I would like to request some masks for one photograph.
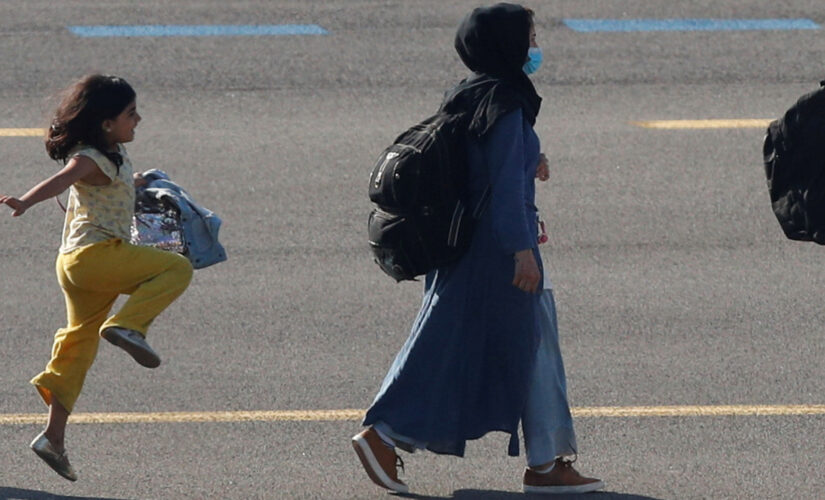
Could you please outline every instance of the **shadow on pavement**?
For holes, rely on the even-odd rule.
[[[542,499],[546,500],[549,495],[530,494],[489,490],[480,490],[469,489],[455,491],[452,496],[446,497],[440,497],[426,496],[411,494],[394,494],[393,496],[400,498],[407,498],[425,500],[508,500]],[[653,497],[632,494],[608,492],[603,491],[580,495],[550,495],[555,500],[660,500]]]
[[[0,486],[0,500],[118,500],[113,498],[103,497],[69,496],[57,495],[42,491],[25,489],[4,487]]]

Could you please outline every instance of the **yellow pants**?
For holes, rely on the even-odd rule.
[[[117,239],[114,239],[83,247],[67,254],[59,254],[56,264],[57,276],[65,297],[67,314],[67,326],[56,332],[50,361],[43,372],[32,379],[31,383],[35,385],[46,404],[50,404],[53,396],[71,413],[82,388],[87,372],[95,359],[100,338],[99,334],[104,328],[115,326],[135,330],[145,335],[152,321],[185,290],[192,278],[193,269],[188,259],[178,254],[147,247],[136,246]],[[118,312],[107,319],[114,302],[122,294],[129,294],[129,298]]]

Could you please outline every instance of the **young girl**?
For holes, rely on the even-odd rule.
[[[21,216],[33,205],[70,189],[61,245],[56,264],[57,277],[65,297],[67,310],[67,327],[56,331],[51,359],[44,370],[31,381],[49,408],[48,426],[30,443],[33,451],[64,478],[75,481],[77,476],[67,457],[64,441],[66,423],[79,395],[87,372],[95,359],[100,336],[124,350],[143,366],[153,368],[160,364],[160,358],[144,340],[150,323],[185,290],[192,278],[192,266],[186,258],[174,253],[130,244],[130,227],[134,210],[135,186],[142,179],[135,174],[122,144],[134,140],[134,130],[141,118],[137,111],[134,90],[126,81],[118,77],[95,74],[83,78],[67,89],[46,134],[45,145],[49,156],[64,163],[65,167],[18,198],[0,195],[0,203],[13,209],[12,216]],[[108,318],[111,307],[120,294],[131,295],[120,310]]]

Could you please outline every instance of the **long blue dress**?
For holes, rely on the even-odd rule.
[[[538,341],[537,317],[540,305],[540,295],[526,293],[513,286],[515,251],[533,248],[537,263],[542,266],[537,246],[537,223],[534,180],[540,150],[538,138],[519,108],[498,119],[491,130],[482,139],[468,145],[471,201],[476,203],[488,185],[492,188],[489,203],[479,221],[469,250],[458,262],[433,271],[426,276],[423,303],[408,338],[392,364],[374,401],[364,418],[364,425],[385,424],[396,434],[405,436],[435,452],[463,456],[467,440],[479,438],[492,430],[511,434],[509,453],[518,456],[518,426],[528,392]]]

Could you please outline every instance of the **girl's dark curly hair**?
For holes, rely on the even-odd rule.
[[[135,100],[136,94],[132,87],[123,79],[115,76],[95,74],[84,77],[64,91],[62,99],[55,113],[45,137],[45,147],[50,158],[65,161],[72,148],[81,143],[97,148],[118,166],[123,162],[119,154],[108,151],[102,127],[103,121],[116,118],[129,104]]]

